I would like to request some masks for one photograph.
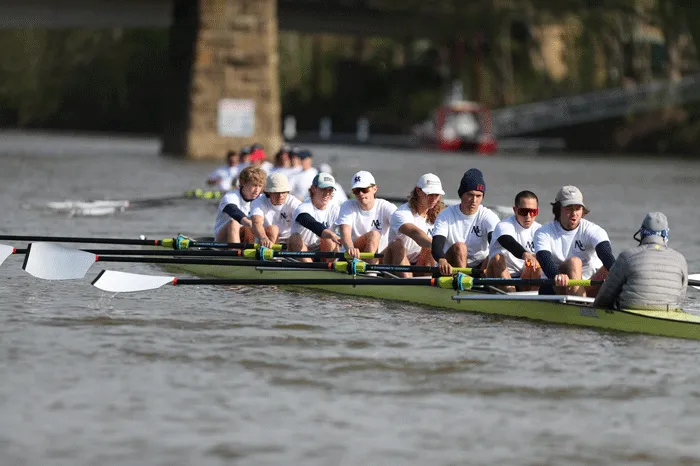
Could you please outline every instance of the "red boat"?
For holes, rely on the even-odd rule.
[[[485,154],[494,153],[497,149],[497,143],[492,133],[491,113],[489,109],[475,102],[467,101],[453,101],[440,106],[436,109],[433,121],[429,121],[420,126],[417,132],[422,142],[446,151],[468,151]]]

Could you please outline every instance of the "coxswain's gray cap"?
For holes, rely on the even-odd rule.
[[[667,217],[663,213],[659,212],[651,212],[646,215],[642,224],[642,228],[653,231],[658,232],[668,229],[668,224]]]

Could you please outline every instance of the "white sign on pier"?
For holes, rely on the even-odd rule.
[[[222,99],[218,102],[217,115],[217,126],[219,135],[229,137],[249,137],[254,135],[255,131],[255,101],[251,99]]]

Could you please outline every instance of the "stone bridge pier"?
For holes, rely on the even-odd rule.
[[[280,126],[281,111],[279,89],[277,41],[278,37],[277,0],[174,0],[167,88],[166,118],[163,139],[163,152],[195,158],[223,158],[226,151],[257,142],[262,143],[268,154],[276,152],[282,141]]]

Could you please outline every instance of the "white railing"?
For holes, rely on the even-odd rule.
[[[498,137],[519,135],[559,127],[563,127],[635,113],[693,101],[700,100],[700,74],[686,77],[678,81],[657,81],[631,88],[619,88],[593,92],[570,97],[565,97],[493,110],[493,133]]]

